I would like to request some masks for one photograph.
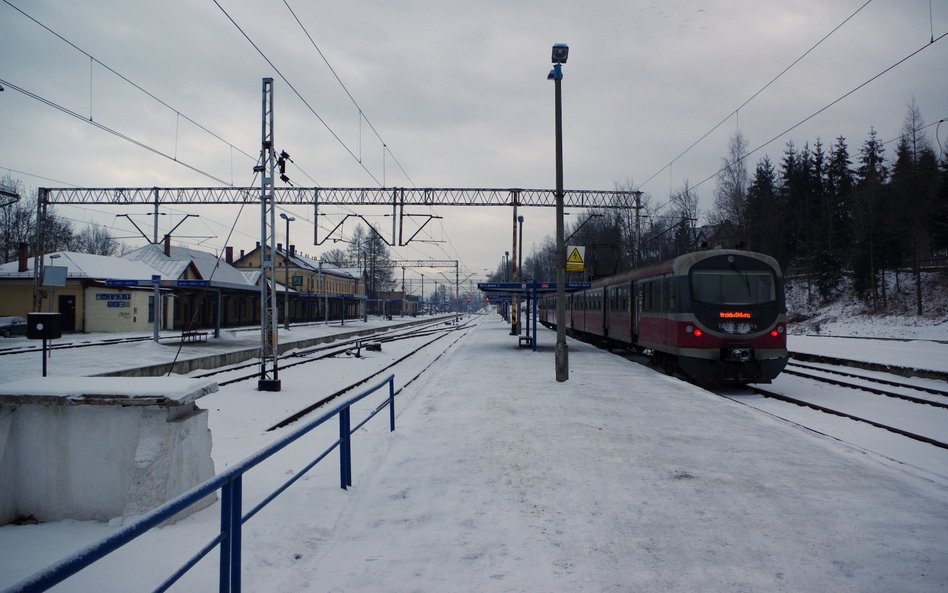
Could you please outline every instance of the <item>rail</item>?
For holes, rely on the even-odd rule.
[[[81,550],[5,589],[3,593],[38,593],[49,589],[113,552],[182,511],[198,503],[210,495],[221,492],[221,527],[219,533],[153,591],[159,593],[167,590],[216,547],[220,546],[220,593],[239,593],[241,588],[241,529],[244,524],[314,467],[338,446],[340,450],[340,487],[345,490],[352,485],[351,456],[351,435],[387,406],[389,410],[390,431],[395,431],[394,392],[394,374],[388,377],[352,398],[336,406],[319,417],[211,479],[144,515],[112,535]],[[339,417],[339,438],[295,475],[266,497],[246,514],[242,514],[242,475],[335,416]],[[355,427],[351,426],[350,407],[385,386],[389,387],[389,397]]]

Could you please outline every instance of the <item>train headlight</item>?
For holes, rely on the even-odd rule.
[[[785,329],[783,325],[778,325],[774,328],[776,329],[771,330],[770,335],[773,337],[777,337],[785,332]]]
[[[697,328],[690,324],[687,324],[684,329],[687,334],[690,334],[696,337],[701,337],[703,334],[702,330]]]

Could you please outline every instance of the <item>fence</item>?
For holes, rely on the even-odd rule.
[[[228,470],[144,515],[112,535],[5,589],[3,593],[37,593],[45,591],[120,548],[146,532],[219,490],[221,494],[221,527],[216,536],[153,591],[157,593],[168,589],[216,547],[220,546],[220,593],[239,593],[241,586],[241,527],[261,510],[321,461],[338,446],[340,451],[340,486],[344,489],[352,485],[351,456],[351,435],[387,406],[389,410],[390,432],[395,430],[394,393],[394,375],[389,375],[386,379],[326,412],[318,418],[256,453]],[[265,498],[244,516],[242,513],[242,476],[256,466],[337,415],[339,419],[339,438],[305,467]],[[350,421],[350,406],[381,389],[386,385],[390,388],[388,398],[356,426],[352,427]]]

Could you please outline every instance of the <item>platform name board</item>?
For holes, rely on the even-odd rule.
[[[96,300],[119,301],[124,301],[131,300],[131,293],[96,293]]]

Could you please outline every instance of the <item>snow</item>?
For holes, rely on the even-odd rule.
[[[857,339],[841,337],[832,337],[789,335],[788,340],[788,347],[791,351],[832,357],[899,366],[914,369],[948,372],[948,343],[934,343],[930,341],[898,341],[871,339]]]
[[[520,349],[498,317],[486,317],[397,398],[397,432],[389,433],[384,413],[353,435],[353,488],[340,490],[334,454],[244,526],[243,591],[934,591],[947,589],[948,486],[930,473],[819,434],[571,340],[569,382],[554,381],[553,332],[539,331],[539,352]],[[252,382],[237,383],[197,401],[210,412],[214,463],[220,472],[294,428],[266,432],[267,427],[313,400],[405,354],[409,345],[386,344],[382,352],[281,370],[282,393],[257,392]],[[63,584],[58,590],[107,592],[150,589],[215,535],[221,513],[217,503],[179,522],[153,531]],[[122,519],[110,523],[68,522],[0,527],[0,589],[121,527]],[[244,478],[245,512],[335,439],[333,422]],[[53,352],[57,365],[93,372],[116,363],[102,358],[133,359],[137,365],[172,348],[153,345],[112,356],[94,348]],[[217,586],[216,552],[184,579],[178,590],[210,590]],[[397,388],[433,359],[440,349],[397,371]],[[889,351],[866,345],[867,356],[889,356],[912,342],[887,342]],[[861,353],[863,340],[844,340],[835,352]],[[374,396],[353,410],[354,422],[381,401]],[[948,453],[941,453],[941,478],[948,478]],[[0,359],[2,381],[17,373]],[[224,347],[224,340],[212,340],[211,348]]]

